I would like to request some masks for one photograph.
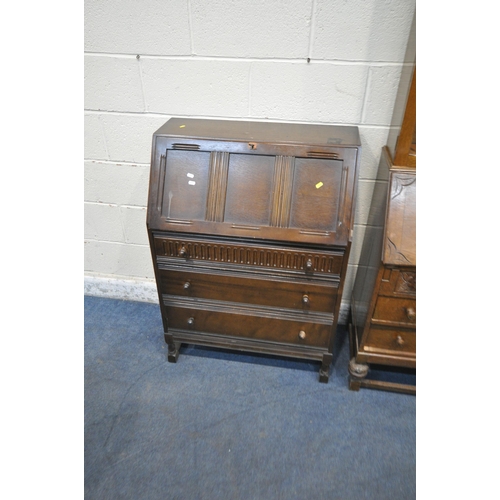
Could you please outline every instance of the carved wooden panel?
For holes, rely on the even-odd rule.
[[[412,297],[416,295],[416,273],[415,268],[385,268],[383,272],[383,276],[380,283],[380,293],[387,295],[408,295]]]
[[[231,264],[246,265],[279,269],[339,275],[342,269],[343,257],[343,252],[318,252],[309,250],[289,249],[260,246],[253,246],[242,243],[230,243],[211,241],[198,241],[185,238],[156,237],[155,242],[156,255],[160,256],[173,257],[189,260],[196,260]]]
[[[387,217],[385,233],[385,238],[384,255],[383,260],[385,264],[406,265],[416,265],[416,172],[404,172],[392,171],[391,175]]]
[[[399,274],[395,290],[396,293],[401,293],[416,294],[416,272],[401,271]]]

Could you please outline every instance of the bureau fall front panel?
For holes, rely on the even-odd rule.
[[[211,151],[175,149],[179,145],[170,141],[167,149],[160,154],[157,191],[150,196],[150,201],[156,197],[156,205],[150,208],[151,215],[159,229],[192,232],[214,232],[231,236],[251,237],[330,244],[347,243],[351,212],[354,167],[356,159],[356,150],[345,148],[338,153],[325,152],[323,157],[304,157],[289,155],[265,155],[254,152],[245,154],[222,151]],[[307,152],[299,150],[295,153],[306,154]],[[227,149],[222,145],[218,144],[221,149]]]

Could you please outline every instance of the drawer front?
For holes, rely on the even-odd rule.
[[[161,293],[176,296],[235,302],[299,310],[303,311],[334,312],[338,289],[336,285],[319,285],[306,282],[296,283],[266,279],[233,276],[224,274],[206,274],[198,272],[160,269],[159,276]]]
[[[403,324],[406,326],[415,326],[416,322],[416,299],[411,299],[379,296],[376,303],[372,321],[382,323],[392,323]]]
[[[200,240],[191,238],[154,235],[154,246],[157,257],[164,257],[178,259],[184,262],[201,262],[213,264],[222,264],[226,266],[251,267],[263,269],[270,269],[293,272],[305,275],[323,274],[333,276],[340,276],[344,255],[344,251],[313,251],[306,249],[255,245],[238,242],[229,242],[213,240]]]
[[[380,287],[380,293],[386,294],[405,295],[413,298],[416,294],[416,268],[398,269],[385,268],[383,274]]]
[[[362,347],[363,351],[376,352],[384,354],[397,353],[401,354],[416,355],[416,335],[415,331],[399,329],[384,329],[375,327],[371,327],[365,340]]]
[[[313,347],[328,348],[332,325],[321,323],[313,323],[305,321],[289,320],[261,315],[248,315],[229,312],[206,310],[195,307],[185,307],[171,306],[166,299],[165,303],[168,320],[168,329],[214,334],[279,343],[285,343]]]

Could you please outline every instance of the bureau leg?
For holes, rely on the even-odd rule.
[[[324,383],[328,383],[329,379],[330,366],[333,358],[332,354],[324,354],[323,357],[321,366],[319,372],[319,382]]]
[[[354,357],[350,360],[349,367],[349,375],[350,373],[349,382],[349,389],[355,391],[359,391],[361,384],[362,380],[368,375],[369,365],[365,363],[357,363]]]
[[[172,339],[172,337],[165,335],[165,342],[167,343],[168,347],[168,353],[167,358],[168,362],[175,363],[176,363],[179,355],[180,343],[176,342]]]

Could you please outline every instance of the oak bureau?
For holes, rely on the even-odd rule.
[[[333,346],[352,237],[354,198],[361,146],[357,127],[218,120],[172,118],[153,134],[147,218],[147,225],[169,361],[176,363],[182,343],[316,360],[320,361],[319,380],[328,383]]]
[[[388,390],[412,394],[416,393],[416,211],[416,61],[411,67],[411,78],[402,78],[394,113],[392,134],[382,152],[361,252],[351,298],[350,331],[351,360],[349,366],[350,379],[349,386],[351,390],[358,390],[362,387]],[[375,367],[383,372],[410,373],[410,383],[396,382],[371,375]]]

